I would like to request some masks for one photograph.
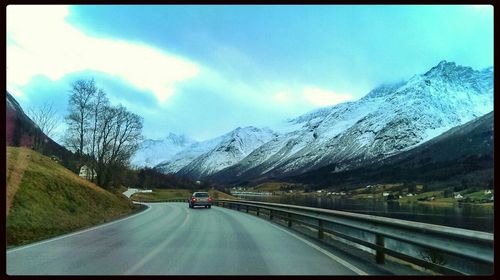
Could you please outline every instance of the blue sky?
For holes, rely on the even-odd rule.
[[[25,109],[39,106],[45,102],[53,102],[61,117],[67,114],[68,91],[73,80],[94,78],[98,86],[105,90],[113,104],[122,104],[145,119],[143,133],[146,138],[162,138],[173,132],[201,140],[218,136],[239,126],[267,126],[321,107],[358,99],[380,84],[399,81],[424,72],[444,59],[478,69],[493,65],[493,6],[468,5],[442,6],[339,5],[293,6],[139,6],[95,5],[72,6],[11,6],[7,8],[7,88]],[[58,132],[65,131],[62,124]]]

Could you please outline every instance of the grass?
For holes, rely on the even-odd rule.
[[[188,199],[192,193],[189,189],[154,189],[149,193],[134,193],[131,197],[132,200],[147,202],[156,202],[169,200],[174,199]]]
[[[149,193],[136,193],[131,196],[132,200],[140,201],[145,202],[159,202],[169,200],[179,199],[183,199],[187,200],[193,192],[192,190],[184,189],[154,189]],[[218,199],[238,199],[230,195],[217,190],[209,190],[208,192],[213,198]]]
[[[266,182],[268,183],[263,183],[256,186],[253,189],[257,191],[271,191],[269,192],[276,191],[280,191],[282,187],[284,187],[290,185],[289,183],[277,182]]]
[[[432,192],[427,192],[418,194],[414,194],[416,195],[410,197],[406,196],[401,197],[403,198],[398,199],[399,202],[413,203],[414,202],[422,202],[418,200],[432,197],[434,196],[436,200],[436,201],[440,199],[440,196],[442,196],[443,191],[430,191]]]
[[[123,196],[118,196],[99,187],[92,183],[81,178],[49,158],[26,148],[7,147],[7,192],[8,202],[6,228],[6,234],[7,246],[20,245],[48,238],[109,221],[128,214],[139,209]]]

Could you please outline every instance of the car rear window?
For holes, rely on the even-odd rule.
[[[198,197],[209,197],[208,193],[195,193],[195,195],[193,196]]]

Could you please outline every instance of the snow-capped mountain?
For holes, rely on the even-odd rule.
[[[170,174],[177,173],[181,169],[187,165],[201,155],[212,150],[216,146],[224,139],[224,135],[215,138],[204,141],[197,142],[190,145],[185,148],[174,155],[169,159],[162,162],[155,167],[157,169],[161,172],[166,174]]]
[[[238,162],[254,150],[278,135],[274,132],[267,128],[260,129],[255,127],[249,126],[250,127],[238,128],[228,133],[200,145],[194,145],[176,155],[172,159],[157,166],[158,169],[165,173],[174,172],[180,175],[186,175],[195,178],[205,177],[234,164]]]
[[[402,152],[373,163],[341,172],[331,173],[332,167],[328,166],[298,175],[292,178],[293,181],[306,183],[318,186],[344,187],[393,182],[418,182],[433,185],[440,189],[450,186],[455,186],[465,179],[472,185],[485,186],[493,186],[493,133],[493,111],[485,115],[474,119],[462,125],[454,127],[440,135],[407,151]]]
[[[451,128],[465,123],[493,110],[493,67],[479,71],[450,62],[443,61],[424,74],[415,76],[407,81],[378,87],[356,102],[347,102],[329,108],[318,110],[288,121],[288,129],[281,129],[285,133],[262,145],[236,164],[213,176],[226,181],[241,180],[259,177],[281,177],[300,173],[334,163],[336,172],[365,164],[373,160],[386,157],[409,149],[427,141]]]
[[[277,134],[268,128],[261,129],[249,126],[251,127],[240,128],[240,127],[222,136],[219,143],[214,148],[198,157],[180,170],[179,170],[178,174],[185,175],[192,177],[198,178],[210,175],[216,172],[232,165],[238,162],[254,150],[277,136]]]
[[[169,133],[167,137],[159,140],[147,139],[142,142],[140,148],[132,158],[131,163],[136,166],[148,166],[152,167],[162,162],[171,158],[177,153],[195,142],[194,140],[190,139],[184,135],[177,135],[173,133]]]

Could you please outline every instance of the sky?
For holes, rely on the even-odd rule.
[[[161,139],[171,133],[182,134],[199,141],[217,137],[238,127],[252,126],[265,127],[319,108],[359,99],[381,84],[401,81],[425,72],[443,60],[478,69],[493,66],[493,6],[483,5],[317,5],[312,6],[246,5],[185,6],[181,5],[42,5],[8,5],[7,13],[7,89],[26,111],[46,103],[52,104],[61,120],[55,140],[60,141],[65,129],[63,118],[68,112],[69,91],[73,82],[79,79],[94,79],[98,87],[106,92],[112,104],[121,104],[144,119],[144,138]]]

